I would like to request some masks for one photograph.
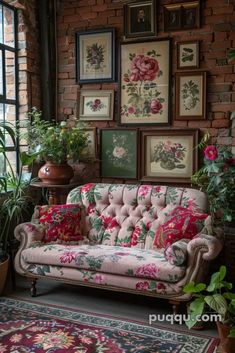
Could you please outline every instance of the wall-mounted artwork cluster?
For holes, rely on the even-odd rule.
[[[125,2],[124,7],[124,31],[123,39],[119,46],[119,68],[118,72],[119,88],[116,101],[113,89],[87,89],[82,88],[80,92],[79,107],[79,119],[85,121],[111,121],[115,118],[118,126],[111,128],[103,128],[99,130],[99,139],[96,138],[97,130],[91,130],[91,156],[97,149],[93,146],[98,142],[100,149],[99,159],[101,160],[100,177],[105,178],[111,178],[134,179],[142,181],[159,182],[172,182],[189,183],[192,175],[197,170],[197,153],[195,148],[198,138],[198,129],[172,129],[173,120],[197,120],[206,118],[206,70],[200,70],[200,41],[195,39],[175,43],[175,52],[171,51],[173,42],[168,33],[166,38],[157,39],[157,17],[161,12],[164,19],[164,32],[194,29],[200,27],[200,0],[194,1],[187,1],[159,6],[156,0],[134,0]],[[115,31],[114,27],[89,31],[77,32],[76,37],[77,55],[76,59],[78,84],[115,82],[117,77],[115,69],[116,64]],[[177,71],[174,75],[174,88],[175,102],[171,102],[172,92],[171,73],[172,67],[172,53],[176,53]],[[117,100],[118,107],[113,106]]]

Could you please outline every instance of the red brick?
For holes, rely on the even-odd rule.
[[[223,7],[213,7],[213,14],[217,15],[226,14],[232,14],[234,10],[232,3],[231,5],[230,5]],[[224,16],[223,17],[224,19]]]
[[[107,4],[100,4],[102,5],[92,6],[92,11],[95,12],[102,12],[107,10]]]
[[[211,85],[213,84],[208,85],[208,87],[209,91],[214,93],[217,92],[230,92],[231,88],[231,84],[227,83],[228,84],[218,84],[214,85],[216,84]]]
[[[217,139],[217,143],[223,145],[231,145],[232,141],[232,137],[218,137]]]
[[[68,73],[64,72],[60,72],[62,73],[58,73],[58,78],[60,79],[64,79],[68,78]]]
[[[215,32],[214,35],[215,41],[227,40],[228,34],[227,32]],[[232,37],[231,39],[229,35],[229,38],[231,41]]]
[[[176,119],[173,123],[173,126],[176,127],[187,127],[187,121],[178,121]]]
[[[215,112],[214,115],[214,119],[221,119],[225,118],[225,114],[221,112]]]
[[[212,127],[215,128],[226,128],[230,126],[230,121],[227,119],[221,119],[219,120],[220,119],[212,121]]]
[[[71,100],[75,101],[77,98],[77,94],[74,94],[70,93],[68,94],[64,94],[64,100]]]
[[[199,121],[189,121],[188,123],[188,127],[195,128],[207,128],[211,127],[211,121],[205,120],[201,121],[197,120]]]
[[[232,146],[235,146],[235,138],[232,138]]]

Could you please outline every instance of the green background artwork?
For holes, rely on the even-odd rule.
[[[133,130],[118,130],[102,130],[101,135],[101,171],[102,177],[109,177],[132,178],[137,178],[137,131]]]

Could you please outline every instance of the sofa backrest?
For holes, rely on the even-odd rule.
[[[151,185],[106,184],[102,183],[94,184],[89,183],[71,190],[67,198],[67,203],[77,203],[82,206],[83,230],[84,234],[89,238],[92,243],[100,244],[126,246],[128,247],[133,246],[140,248],[151,249],[155,235],[157,229],[166,216],[171,212],[173,206],[180,205],[187,208],[196,209],[205,212],[207,209],[207,198],[205,194],[198,190],[189,188]]]

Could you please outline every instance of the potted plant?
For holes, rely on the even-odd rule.
[[[42,113],[35,108],[28,114],[32,121],[28,121],[25,126],[27,130],[27,133],[23,135],[29,146],[29,151],[37,152],[38,154],[46,163],[39,171],[38,176],[44,182],[48,184],[67,184],[74,175],[72,167],[67,163],[70,161],[75,162],[79,161],[82,152],[88,145],[88,133],[78,125],[72,126],[65,121],[57,123],[45,121],[41,117]]]
[[[5,166],[5,170],[1,169],[0,180],[0,192],[1,196],[0,205],[0,295],[3,290],[7,273],[9,260],[8,250],[9,244],[12,234],[12,227],[18,223],[27,205],[28,205],[29,197],[26,193],[27,188],[30,182],[31,181],[24,178],[23,167],[30,165],[36,157],[36,153],[29,155],[25,152],[20,152],[19,157],[20,169],[19,174],[15,172],[11,161],[8,156],[5,140],[7,135],[12,143],[14,152],[16,149],[16,133],[12,125],[0,122],[0,157]]]
[[[235,353],[235,294],[232,292],[233,284],[224,280],[226,275],[226,266],[221,266],[218,272],[212,274],[209,285],[202,283],[195,284],[193,281],[184,286],[183,291],[191,295],[196,298],[190,303],[190,319],[185,324],[191,329],[197,322],[197,318],[206,313],[215,313],[220,315],[221,321],[216,321],[220,339],[220,347],[223,353]]]
[[[225,222],[235,222],[235,216],[235,159],[232,153],[228,148],[214,145],[209,145],[208,143],[210,135],[206,133],[199,146],[199,148],[203,148],[204,158],[204,166],[195,173],[192,177],[192,182],[200,187],[200,189],[208,195],[210,210],[214,224],[224,225]]]

